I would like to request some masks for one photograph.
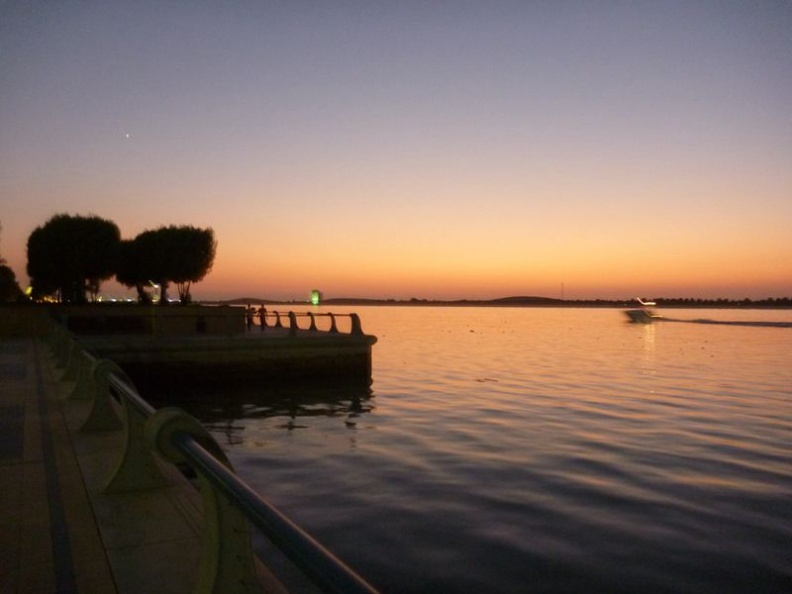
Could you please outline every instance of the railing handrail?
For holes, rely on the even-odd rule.
[[[323,591],[333,593],[376,593],[375,589],[311,536],[258,494],[205,446],[216,447],[220,456],[225,457],[220,447],[193,417],[182,411],[178,411],[184,420],[169,437],[171,446],[177,450],[181,457],[250,523],[255,526],[301,571]],[[75,389],[92,393],[93,407],[88,419],[81,429],[89,431],[115,428],[118,420],[108,403],[111,395],[106,391],[111,385],[127,413],[127,420],[124,424],[126,444],[121,461],[105,489],[129,488],[130,478],[144,486],[161,485],[159,472],[146,467],[141,458],[149,457],[152,451],[169,460],[158,448],[144,442],[143,425],[148,429],[150,422],[157,419],[158,414],[170,409],[157,410],[141,396],[123,370],[107,359],[99,360],[80,346],[80,354],[73,353],[76,342],[67,329],[56,323],[52,347],[60,354],[59,367],[78,365],[77,356],[90,364],[91,370],[87,377],[78,377]],[[184,427],[197,426],[203,434],[199,435]],[[99,393],[97,386],[104,383],[106,393]],[[115,417],[112,422],[101,420],[102,416]],[[204,514],[212,513],[204,508]]]
[[[119,377],[116,373],[110,372],[108,375],[109,382],[120,394],[142,414],[147,417],[153,416],[156,412],[156,409],[134,390],[127,382],[126,378]]]
[[[298,318],[310,318],[310,323],[307,330],[314,332],[319,330],[316,324],[316,318],[321,317],[326,317],[330,319],[330,328],[323,331],[335,334],[339,332],[337,325],[336,319],[340,317],[346,317],[350,318],[350,329],[349,334],[354,335],[363,335],[362,327],[359,316],[355,312],[346,313],[324,312],[306,311],[308,312],[296,312],[292,310],[285,312],[277,310],[269,310],[263,306],[258,310],[246,309],[249,322],[254,319],[258,319],[262,330],[268,326],[267,319],[274,319],[275,322],[274,327],[283,327],[282,318],[289,319],[289,328],[292,334],[295,334],[297,330],[303,330],[306,328],[300,328]]]
[[[199,472],[258,528],[308,577],[325,592],[341,594],[367,593],[371,594],[377,592],[374,588],[275,507],[260,496],[246,483],[208,452],[190,433],[175,432],[170,441],[185,457],[192,467]]]

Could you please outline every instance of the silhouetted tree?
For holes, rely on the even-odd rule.
[[[145,292],[144,288],[149,284],[150,278],[146,276],[144,255],[140,243],[137,238],[132,240],[122,240],[120,245],[119,254],[116,271],[116,278],[118,282],[128,287],[137,289],[138,301],[142,303],[150,303],[150,296]]]
[[[171,228],[172,267],[170,280],[176,283],[181,303],[189,303],[192,299],[190,290],[192,282],[199,282],[211,271],[215,257],[217,244],[212,228],[201,229],[190,226]]]
[[[114,275],[120,242],[120,231],[115,223],[93,215],[85,217],[60,214],[54,216],[42,226],[35,229],[28,238],[27,250],[28,254],[27,271],[36,297],[58,293],[61,301],[80,303],[86,302],[86,290],[90,291],[93,301],[97,296],[102,281]]]
[[[212,228],[201,229],[190,226],[171,226],[145,231],[133,239],[133,244],[130,267],[136,267],[126,281],[153,281],[161,286],[160,304],[168,304],[167,293],[170,282],[176,283],[181,303],[188,303],[191,299],[190,289],[192,283],[202,280],[211,269],[213,264],[217,245]]]
[[[23,294],[16,279],[15,274],[11,268],[3,263],[3,259],[0,259],[0,302],[12,302],[20,300]]]

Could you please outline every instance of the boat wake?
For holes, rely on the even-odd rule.
[[[739,326],[756,327],[792,328],[792,322],[764,321],[734,321],[703,319],[679,319],[664,317],[661,320],[671,322],[701,324]]]

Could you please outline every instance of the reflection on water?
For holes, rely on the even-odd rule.
[[[792,592],[792,329],[720,324],[627,325],[618,310],[358,307],[365,330],[380,337],[373,354],[373,393],[287,391],[278,395],[256,389],[232,406],[226,399],[200,413],[224,442],[235,466],[244,478],[384,592],[736,592]],[[792,312],[717,311],[717,320],[788,323]],[[701,311],[688,311],[678,317],[701,318]]]
[[[175,395],[171,392],[167,394],[167,402],[161,395],[153,394],[150,399],[156,407],[168,405],[181,407],[197,418],[210,430],[221,445],[240,445],[246,442],[244,432],[268,419],[278,421],[266,426],[288,430],[303,429],[310,426],[304,421],[312,417],[324,417],[339,423],[349,429],[356,427],[361,416],[371,412],[374,408],[371,389],[355,385],[298,387],[291,385],[265,386],[237,386],[222,392],[191,389],[189,394]]]
[[[643,359],[643,367],[646,373],[653,373],[655,370],[656,346],[656,335],[658,330],[658,326],[654,324],[645,324],[642,328],[642,332],[643,342],[642,347],[644,356]]]
[[[665,318],[664,321],[675,322],[698,324],[723,325],[734,326],[759,327],[792,328],[792,322],[782,321],[756,320],[738,320],[716,319],[703,318],[693,319],[687,319]]]

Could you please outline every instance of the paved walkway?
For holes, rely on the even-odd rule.
[[[201,511],[199,494],[172,466],[161,466],[170,484],[162,488],[108,495],[101,492],[121,452],[123,432],[84,433],[78,430],[88,412],[89,402],[66,399],[74,383],[62,380],[45,343],[29,338],[0,338],[0,593],[135,593],[161,592],[176,593],[192,591],[200,558]],[[263,583],[268,592],[283,590],[274,581]]]

